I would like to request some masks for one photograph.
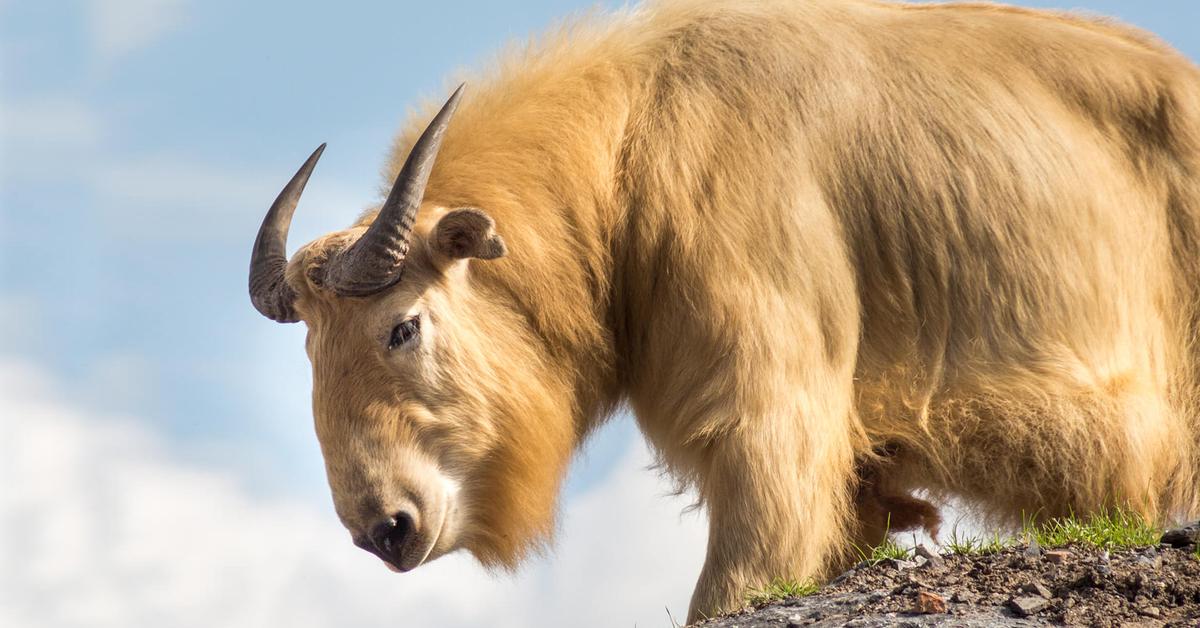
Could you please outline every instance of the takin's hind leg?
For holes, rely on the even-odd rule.
[[[1099,389],[1024,398],[992,396],[942,402],[932,414],[931,425],[934,436],[925,455],[929,476],[936,479],[934,488],[958,493],[991,518],[1013,524],[1031,516],[1038,519],[1087,514],[1114,508],[1132,510],[1152,521],[1162,521],[1171,505],[1173,480],[1186,463],[1187,448],[1180,447],[1178,430],[1183,424],[1164,397],[1133,385],[1112,385]]]
[[[863,553],[884,542],[889,534],[920,530],[924,530],[929,537],[937,539],[942,521],[939,509],[928,501],[913,496],[911,489],[896,480],[906,475],[898,472],[897,465],[901,460],[898,446],[892,445],[877,449],[872,456],[860,460],[857,465],[857,486],[854,501],[857,528],[854,537],[854,546]]]

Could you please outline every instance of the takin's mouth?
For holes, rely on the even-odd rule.
[[[418,534],[411,538],[400,551],[401,559],[396,566],[397,572],[407,572],[443,555],[446,551],[437,551],[439,542],[443,537],[450,518],[450,508],[442,508],[440,520],[436,529],[432,530],[432,534]]]
[[[354,539],[354,545],[366,550],[381,560],[388,569],[396,573],[403,573],[411,570],[423,563],[424,559],[417,561],[413,563],[405,559],[407,555],[412,553],[407,548],[419,543],[419,539],[411,538],[403,547],[397,548],[390,552],[386,549],[376,546],[370,539]]]
[[[425,558],[423,555],[419,560],[413,561],[406,556],[414,552],[406,551],[403,548],[391,555],[375,547],[367,547],[366,549],[379,558],[388,569],[396,573],[404,573],[416,568],[425,562]],[[411,546],[416,544],[410,542],[406,546]],[[428,549],[423,553],[428,555]]]

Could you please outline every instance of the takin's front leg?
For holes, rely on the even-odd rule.
[[[850,420],[841,418],[822,425],[798,425],[796,418],[775,417],[758,423],[744,422],[713,445],[700,489],[708,512],[710,527],[706,560],[690,604],[688,623],[744,607],[749,590],[762,587],[778,577],[798,581],[822,579],[828,566],[846,547],[854,470]]]

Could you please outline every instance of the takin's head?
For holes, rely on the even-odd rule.
[[[303,247],[288,262],[285,251],[288,227],[302,190],[324,147],[319,147],[286,186],[266,216],[255,243],[250,269],[250,296],[257,310],[274,321],[307,323],[306,349],[313,366],[313,411],[336,511],[357,545],[377,555],[394,570],[406,571],[456,549],[469,549],[483,564],[511,567],[552,532],[558,487],[575,438],[562,376],[555,372],[512,296],[481,277],[488,270],[470,264],[493,264],[508,253],[491,217],[480,209],[442,206],[424,201],[425,189],[443,134],[462,94],[460,86],[414,145],[375,221],[326,235]]]

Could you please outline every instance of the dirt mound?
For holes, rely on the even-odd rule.
[[[700,624],[706,627],[745,628],[772,626],[1025,626],[1055,625],[1110,626],[1181,626],[1200,628],[1200,562],[1193,550],[1162,546],[1109,552],[1075,547],[1050,551],[1023,545],[985,556],[937,555],[923,550],[913,561],[886,560],[873,566],[862,562],[813,596],[788,600]]]

